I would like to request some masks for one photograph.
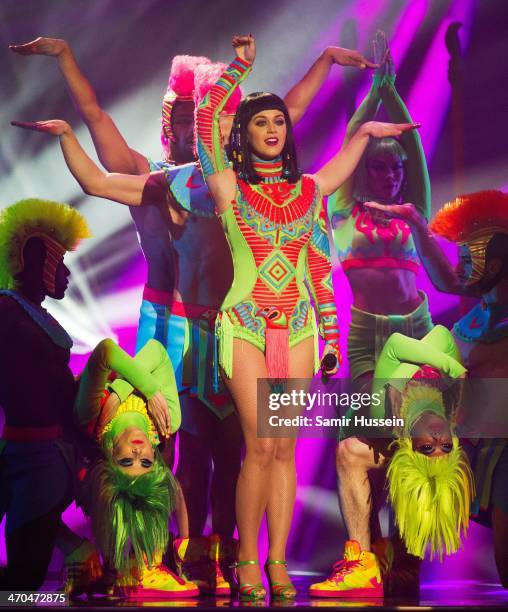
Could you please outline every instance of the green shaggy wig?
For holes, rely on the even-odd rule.
[[[76,248],[80,240],[91,236],[91,232],[85,219],[82,215],[68,205],[57,202],[33,198],[20,201],[2,210],[0,214],[0,287],[4,289],[17,289],[17,282],[15,276],[24,270],[23,250],[26,243],[30,238],[36,236],[42,239],[47,238],[61,245],[64,250],[69,251]]]
[[[112,562],[117,570],[124,573],[130,567],[129,560],[133,553],[139,568],[146,563],[151,568],[155,558],[165,550],[168,542],[168,519],[175,506],[176,483],[170,471],[156,449],[155,461],[152,469],[142,476],[133,477],[126,474],[109,459],[100,459],[92,470],[89,491],[91,496],[89,510],[94,534],[98,545],[105,557]]]
[[[431,549],[431,560],[437,553],[442,562],[444,551],[447,555],[456,552],[460,547],[462,533],[466,533],[468,528],[470,503],[474,495],[474,482],[468,460],[458,443],[458,439],[453,437],[453,450],[448,454],[440,457],[430,457],[413,450],[411,438],[401,438],[393,443],[396,449],[387,469],[389,493],[399,531],[409,553],[424,559],[426,546],[430,543]]]

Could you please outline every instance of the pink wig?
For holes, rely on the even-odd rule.
[[[228,65],[218,62],[218,63],[201,64],[195,69],[194,97],[196,108],[208,92],[219,79]],[[238,87],[229,98],[223,110],[224,113],[230,114],[234,114],[241,100],[242,94],[240,87]]]
[[[209,58],[202,56],[178,55],[173,58],[171,65],[166,94],[163,99],[162,112],[162,119],[161,142],[166,160],[169,158],[169,143],[173,138],[171,115],[173,108],[175,102],[182,101],[193,102],[194,96],[194,73],[196,68],[202,64],[210,64],[211,62]]]

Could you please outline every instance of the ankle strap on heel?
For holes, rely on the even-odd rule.
[[[267,559],[265,565],[282,565],[286,567],[287,567],[287,561],[283,560],[275,560]]]
[[[248,565],[258,565],[260,561],[256,560],[248,560],[246,561],[236,561],[229,566],[231,568],[236,568]]]

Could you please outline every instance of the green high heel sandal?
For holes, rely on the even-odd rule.
[[[270,594],[272,598],[287,600],[296,598],[297,593],[296,589],[292,583],[285,583],[273,582],[270,576],[268,569],[270,565],[283,565],[287,568],[287,562],[284,560],[273,560],[267,559],[265,566],[265,571],[269,580],[270,590]]]
[[[266,598],[266,590],[261,583],[240,583],[238,575],[237,568],[242,566],[259,564],[257,560],[249,560],[247,561],[237,561],[230,566],[234,571],[240,599],[247,600],[258,600]]]

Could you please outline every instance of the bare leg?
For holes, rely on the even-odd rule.
[[[269,545],[268,558],[274,560],[285,560],[286,547],[290,529],[296,494],[296,478],[295,455],[296,439],[281,439],[276,439],[276,448],[271,477],[270,488],[267,510],[267,519],[269,539]],[[313,377],[314,354],[314,339],[309,338],[296,345],[290,352],[289,374],[291,378],[309,380]],[[290,582],[285,565],[269,565],[269,573],[272,580],[284,584]],[[302,385],[292,385],[288,380],[288,391],[291,392],[291,388],[301,389]]]
[[[376,457],[373,450],[366,444],[355,438],[347,438],[338,444],[336,452],[336,464],[339,480],[338,484],[339,496],[339,501],[343,518],[347,529],[349,539],[357,540],[364,551],[370,551],[371,537],[369,523],[372,507],[372,500],[371,489],[367,470],[383,467],[385,458],[381,456]]]
[[[236,492],[236,515],[240,540],[239,561],[258,560],[258,535],[262,517],[268,502],[268,488],[266,484],[270,479],[275,453],[275,440],[257,437],[257,422],[258,378],[267,379],[267,373],[264,354],[257,348],[245,341],[235,338],[233,345],[233,371],[231,379],[225,378],[226,384],[232,396],[238,411],[246,446],[246,455],[240,471]],[[248,565],[238,568],[240,583],[261,583],[261,575],[259,565]],[[262,395],[258,401],[268,401],[269,386],[261,388]]]
[[[235,509],[235,492],[241,465],[241,454],[243,443],[243,438],[238,415],[233,413],[221,421],[216,420],[215,427],[211,432],[212,436],[212,448],[213,471],[210,496],[212,512],[212,520],[213,532],[225,537],[232,537],[236,526]]]

